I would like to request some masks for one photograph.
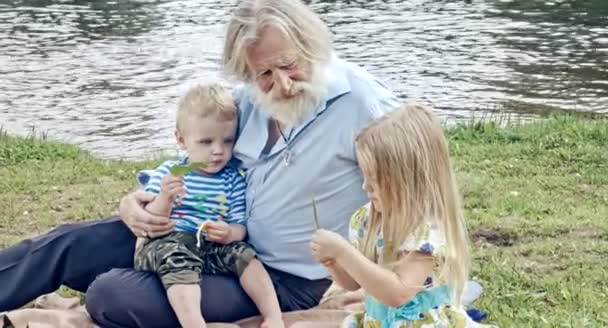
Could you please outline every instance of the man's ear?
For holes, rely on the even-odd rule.
[[[176,141],[180,150],[186,150],[186,147],[184,138],[183,134],[178,129],[175,130],[175,135]]]

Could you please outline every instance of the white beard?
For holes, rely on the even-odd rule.
[[[298,94],[293,98],[285,100],[281,95],[278,87],[274,87],[267,93],[262,92],[259,87],[255,86],[255,99],[259,109],[266,113],[271,117],[286,127],[294,127],[301,123],[309,114],[313,112],[323,99],[327,91],[326,78],[323,73],[323,66],[317,65],[313,67],[311,81],[293,81],[289,91],[289,95]]]

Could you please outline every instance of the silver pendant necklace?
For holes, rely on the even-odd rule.
[[[286,147],[283,151],[282,157],[284,162],[285,166],[289,166],[291,164],[293,157],[293,153],[290,148],[288,141],[291,137],[293,130],[293,128],[291,128],[289,133],[287,137],[286,138],[284,134],[281,127],[280,128],[279,122],[275,120],[275,123],[278,130],[286,146]]]

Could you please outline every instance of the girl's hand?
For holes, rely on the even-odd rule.
[[[160,188],[160,196],[164,197],[172,202],[177,196],[181,196],[178,201],[178,206],[181,206],[181,201],[185,195],[185,190],[183,180],[183,176],[174,176],[169,174],[165,176],[161,179]]]
[[[313,235],[310,245],[312,253],[316,260],[325,265],[330,265],[336,262],[334,261],[351,245],[341,236],[334,232],[323,229],[318,229]]]

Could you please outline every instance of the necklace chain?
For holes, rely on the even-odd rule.
[[[288,138],[289,136],[290,138],[293,131],[293,127],[290,131],[288,137],[285,137],[281,127],[280,126],[279,122],[275,120],[275,123],[278,130],[286,146],[283,153],[283,159],[286,166],[289,166],[291,162],[293,155],[290,149],[289,148],[288,142]]]
[[[275,120],[275,122],[277,129],[278,129],[281,136],[285,143],[289,142],[288,141],[288,138],[286,137],[285,136],[280,125],[278,121]],[[289,134],[288,137],[290,137],[293,130],[294,129],[291,129]]]

